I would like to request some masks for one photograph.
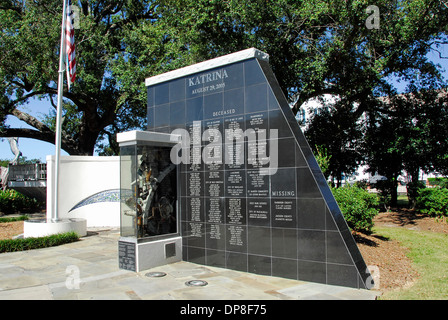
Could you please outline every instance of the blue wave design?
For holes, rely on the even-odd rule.
[[[81,207],[92,204],[96,203],[105,202],[120,202],[120,189],[108,189],[110,190],[105,190],[94,194],[84,199],[79,202],[71,209],[68,211],[70,212]],[[132,196],[132,190],[123,189],[122,188],[121,193],[124,197],[128,197]]]

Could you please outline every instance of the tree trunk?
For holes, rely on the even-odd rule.
[[[397,206],[398,194],[398,176],[396,176],[392,179],[391,180],[391,204],[390,202],[391,207],[395,207]]]
[[[94,149],[98,135],[93,133],[86,139],[84,141],[76,142],[70,138],[64,137],[64,134],[62,133],[61,145],[61,149],[65,151],[70,155],[93,155]],[[55,144],[55,133],[52,131],[48,131],[44,132],[36,130],[23,128],[8,128],[8,129],[3,130],[1,137],[12,137],[29,138],[50,143]]]
[[[419,177],[419,169],[415,169],[410,172],[411,177],[411,181],[408,183],[407,188],[407,194],[409,202],[409,208],[414,209],[416,204],[416,200],[419,188],[420,188]]]
[[[341,187],[342,183],[342,173],[337,173],[336,182],[336,186],[337,188]]]

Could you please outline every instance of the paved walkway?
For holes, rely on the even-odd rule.
[[[26,251],[0,254],[0,300],[10,299],[75,300],[87,300],[91,299],[106,300],[277,300],[325,300],[329,299],[354,300],[374,300],[379,293],[376,291],[360,290],[257,275],[219,268],[198,265],[186,262],[180,262],[137,273],[118,269],[118,230],[89,230],[89,234],[79,242],[48,248]],[[209,284],[202,287],[192,287],[185,284],[188,280],[204,280]],[[157,278],[145,276],[149,271],[163,271],[167,276]]]

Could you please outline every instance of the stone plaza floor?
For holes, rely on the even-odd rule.
[[[136,273],[118,268],[118,247],[119,231],[115,229],[89,229],[88,236],[77,242],[54,247],[20,252],[4,253],[0,254],[0,300],[176,300],[375,300],[380,292],[372,290],[361,290],[258,275],[184,262],[175,263]],[[207,282],[207,286],[187,286],[186,282],[191,280],[202,280]],[[160,271],[167,274],[162,277],[148,277],[147,272]]]

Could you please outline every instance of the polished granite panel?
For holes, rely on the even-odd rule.
[[[185,111],[186,107],[185,102],[186,101],[182,100],[181,101],[177,101],[170,104],[170,115],[169,113],[170,124],[171,128],[184,128],[186,121],[186,113]]]
[[[268,227],[252,226],[247,226],[247,233],[248,253],[258,255],[271,256],[271,241],[272,237],[271,233],[272,229]]]
[[[155,106],[154,111],[154,126],[155,128],[160,127],[164,127],[169,126],[170,122],[170,107],[169,103],[164,105],[159,105]]]
[[[298,230],[293,228],[289,229],[283,228],[272,228],[272,256],[275,257],[280,258],[297,259],[298,241],[297,243]]]
[[[170,96],[169,83],[161,83],[163,84],[159,84],[154,87],[154,97],[153,102],[154,100],[154,105],[162,105],[170,102]]]
[[[229,269],[246,272],[248,271],[248,255],[244,253],[239,253],[228,251],[226,253],[225,263],[225,267]]]
[[[302,198],[297,200],[297,205],[298,219],[297,224],[298,228],[304,229],[321,230],[327,230],[326,219],[326,207],[324,199],[310,199]]]
[[[273,257],[272,260],[272,276],[276,276],[281,277],[293,279],[298,279],[298,262],[295,258],[291,259],[286,259]]]
[[[184,129],[189,140],[186,147],[180,152],[189,162],[179,164],[180,172],[178,206],[180,210],[179,220],[183,243],[183,259],[191,262],[265,275],[269,275],[301,280],[363,288],[369,275],[362,257],[306,140],[297,123],[266,59],[249,58],[228,64],[220,65],[213,64],[213,69],[198,70],[194,73],[183,72],[181,77],[158,83],[154,80],[146,80],[153,85],[148,87],[148,130],[170,133],[175,129]]]
[[[272,275],[272,258],[268,256],[264,256],[250,255],[249,253],[248,258],[248,272],[257,274],[261,275],[265,275],[269,276]]]
[[[267,111],[268,107],[268,95],[267,84],[264,83],[246,87],[244,103],[245,107],[245,114],[249,113]]]
[[[209,266],[224,268],[226,267],[226,254],[224,250],[220,250],[206,249],[206,259],[207,263],[205,263]]]
[[[178,79],[170,82],[169,83],[169,101],[171,102],[180,101],[184,101],[185,99],[185,80],[183,79]]]
[[[305,281],[315,282],[320,283],[327,283],[327,263],[299,260],[297,260],[298,270],[298,279]]]

